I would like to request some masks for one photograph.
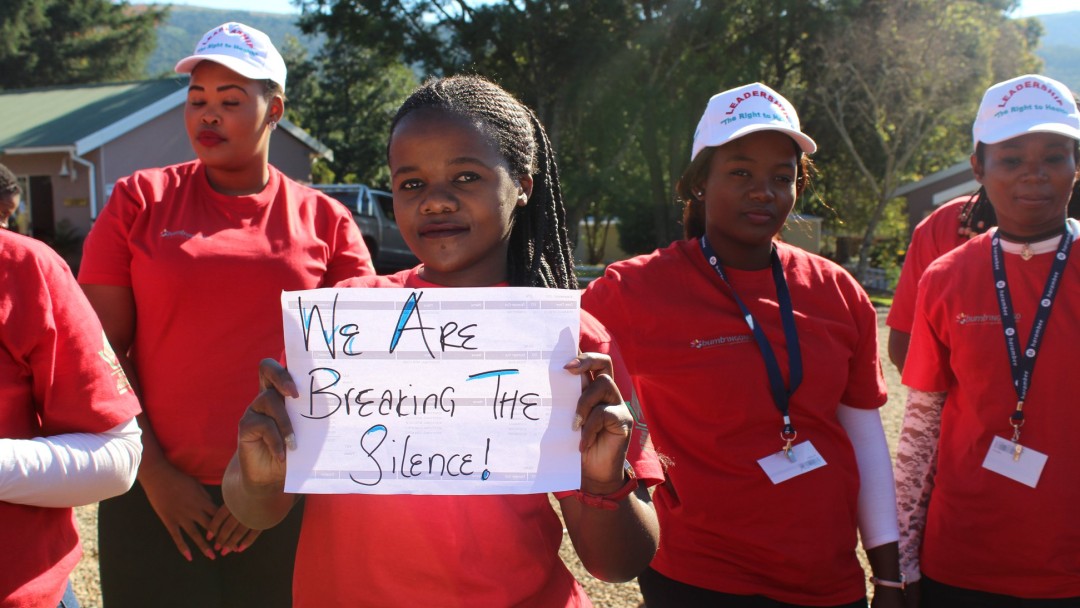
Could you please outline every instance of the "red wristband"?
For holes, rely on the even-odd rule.
[[[624,462],[624,474],[628,478],[625,484],[615,492],[605,495],[597,495],[578,490],[575,495],[580,502],[587,506],[608,510],[616,510],[620,501],[626,498],[638,488],[638,482],[632,466],[628,462]]]

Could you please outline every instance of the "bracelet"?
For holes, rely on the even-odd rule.
[[[906,590],[906,581],[904,575],[901,573],[899,581],[895,581],[882,579],[872,576],[869,579],[872,585],[903,590]]]
[[[625,484],[621,488],[614,492],[606,495],[598,495],[578,490],[575,494],[576,498],[584,505],[605,510],[617,510],[619,502],[626,498],[636,490],[638,486],[638,482],[633,468],[628,461],[624,461],[624,475],[628,478]]]

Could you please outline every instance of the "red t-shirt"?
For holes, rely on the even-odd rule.
[[[302,607],[407,606],[510,606],[561,607],[592,606],[587,596],[558,556],[563,527],[546,494],[479,496],[373,495],[308,495],[305,500],[304,518],[294,574],[294,606]],[[584,311],[581,320],[580,348],[584,351],[611,353],[616,367],[616,378],[629,378],[603,327]],[[641,449],[642,437],[637,426],[627,455],[639,478],[652,486],[663,478],[655,452]],[[419,278],[416,268],[392,275],[347,281],[335,287],[389,287],[440,288]]]
[[[660,548],[651,566],[668,577],[695,586],[738,595],[761,594],[790,604],[831,605],[852,602],[865,595],[864,574],[856,557],[858,471],[851,442],[836,417],[838,403],[869,409],[881,406],[888,396],[877,354],[876,314],[866,294],[844,269],[826,260],[780,242],[777,246],[793,302],[805,376],[790,402],[790,415],[800,440],[810,440],[828,465],[774,486],[756,461],[781,449],[782,418],[772,399],[762,354],[729,290],[703,256],[697,240],[683,240],[657,252],[610,265],[603,277],[591,283],[583,296],[583,306],[598,317],[618,343],[629,368],[656,450],[674,461],[667,471],[668,481],[654,492],[661,527]],[[759,322],[775,352],[786,382],[789,361],[771,272],[725,269],[733,286]]]
[[[913,232],[911,241],[906,254],[901,274],[895,290],[893,301],[886,322],[890,328],[910,334],[915,313],[915,305],[918,283],[926,269],[932,262],[945,253],[967,242],[968,237],[960,233],[960,214],[965,204],[971,200],[971,195],[964,195],[949,201],[942,205],[919,223]]]
[[[101,327],[64,261],[43,243],[0,229],[0,321],[0,428],[0,438],[23,439],[76,432],[97,433],[106,431],[138,414],[138,404],[104,337]],[[72,509],[31,507],[0,501],[0,536],[3,548],[0,558],[0,603],[1,607],[56,606],[65,589],[66,581],[82,554]]]
[[[915,324],[903,381],[914,390],[948,393],[942,412],[937,462],[920,559],[922,572],[935,580],[955,586],[1023,597],[1080,597],[1080,526],[1076,515],[1080,499],[1080,470],[1074,452],[1080,413],[1074,385],[1076,344],[1080,343],[1080,315],[1075,314],[1080,297],[1080,252],[1074,244],[1039,351],[1024,408],[1025,418],[1020,444],[1049,456],[1035,489],[981,467],[994,436],[1011,437],[1010,416],[1017,406],[991,266],[990,239],[988,233],[943,256],[928,268],[920,285]],[[1017,316],[1017,331],[1022,349],[1027,345],[1036,308],[1049,274],[1053,253],[1045,253],[1024,262],[1018,255],[1004,254],[1009,289]]]
[[[348,210],[338,202],[294,182],[271,166],[267,187],[258,195],[226,197],[210,188],[202,163],[194,162],[138,172],[115,183],[112,196],[86,238],[79,279],[80,283],[132,287],[136,308],[136,328],[131,355],[142,390],[143,406],[169,463],[203,483],[220,485],[222,473],[236,448],[236,426],[251,398],[251,390],[260,359],[278,356],[284,347],[279,292],[329,286],[346,277],[374,273],[366,247]]]

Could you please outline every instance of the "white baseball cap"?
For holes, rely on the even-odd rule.
[[[174,68],[176,72],[182,74],[190,74],[197,64],[203,61],[212,61],[220,64],[247,78],[255,80],[269,80],[278,84],[284,92],[287,70],[283,59],[266,34],[249,26],[236,22],[228,22],[211,30],[205,34],[196,46],[193,54],[179,61]]]
[[[1029,133],[1040,132],[1057,133],[1080,141],[1080,116],[1075,99],[1065,84],[1044,76],[1028,74],[993,85],[984,94],[973,128],[973,143],[994,144]]]
[[[799,119],[793,105],[777,92],[762,83],[754,83],[719,93],[711,98],[698,124],[694,137],[691,160],[704,148],[718,146],[757,131],[774,130],[782,132],[793,138],[805,154],[813,154],[817,148],[816,143],[801,131]]]

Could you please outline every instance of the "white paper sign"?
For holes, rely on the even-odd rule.
[[[1016,451],[1017,444],[1000,436],[995,436],[984,460],[983,467],[1032,488],[1036,487],[1042,471],[1048,459],[1047,455],[1027,447],[1021,447],[1018,458]]]
[[[304,493],[435,494],[524,494],[580,488],[579,433],[571,430],[581,381],[562,367],[578,354],[580,292],[574,290],[507,288],[370,289],[324,289],[282,293],[287,364],[301,397],[285,401],[296,435],[296,449],[287,453],[286,491]]]

